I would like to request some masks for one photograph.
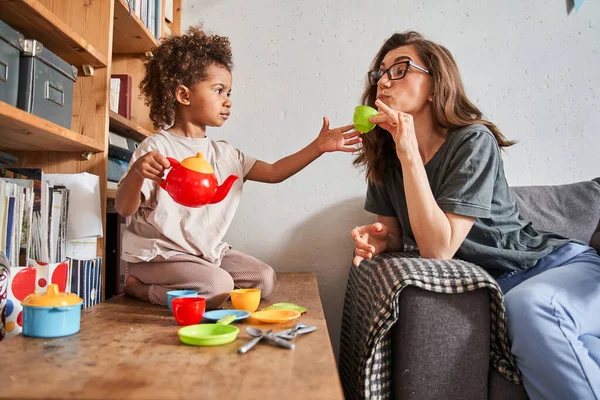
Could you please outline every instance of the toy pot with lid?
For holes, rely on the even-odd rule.
[[[198,153],[193,157],[188,157],[180,162],[174,159],[167,157],[171,165],[171,169],[164,181],[160,185],[164,190],[168,192],[175,202],[188,207],[200,207],[207,204],[214,204],[219,202],[224,199],[229,192],[233,184],[238,177],[235,174],[230,176],[219,186],[212,167],[204,158],[203,153]]]
[[[26,336],[48,338],[58,337],[71,335],[77,333],[80,329],[80,324],[81,312],[83,301],[78,295],[72,293],[60,292],[57,284],[49,284],[46,294],[30,294],[22,301],[23,311],[23,329],[22,333]]]

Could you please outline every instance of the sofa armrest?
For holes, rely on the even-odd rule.
[[[399,319],[392,330],[392,392],[395,399],[484,399],[488,397],[488,377],[490,365],[490,303],[489,294],[486,289],[478,289],[470,292],[457,294],[444,294],[427,291],[412,286],[404,289],[399,296]]]

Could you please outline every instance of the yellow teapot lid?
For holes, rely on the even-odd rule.
[[[212,166],[204,159],[203,153],[199,152],[193,157],[189,157],[181,161],[180,164],[186,168],[198,172],[208,174],[213,174],[214,172]]]
[[[24,306],[44,307],[65,306],[74,305],[83,302],[83,301],[80,297],[73,293],[64,292],[60,292],[57,284],[50,284],[45,294],[30,294],[20,303]]]

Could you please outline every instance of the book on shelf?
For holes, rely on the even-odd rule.
[[[119,106],[120,84],[120,79],[111,77],[110,84],[109,103],[109,107],[112,112],[119,113]]]
[[[167,22],[173,22],[173,0],[165,0],[165,13],[164,17]]]

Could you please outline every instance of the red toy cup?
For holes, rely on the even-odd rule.
[[[180,297],[172,300],[172,307],[175,318],[179,324],[184,326],[198,324],[202,319],[206,305],[206,299],[201,297]]]

